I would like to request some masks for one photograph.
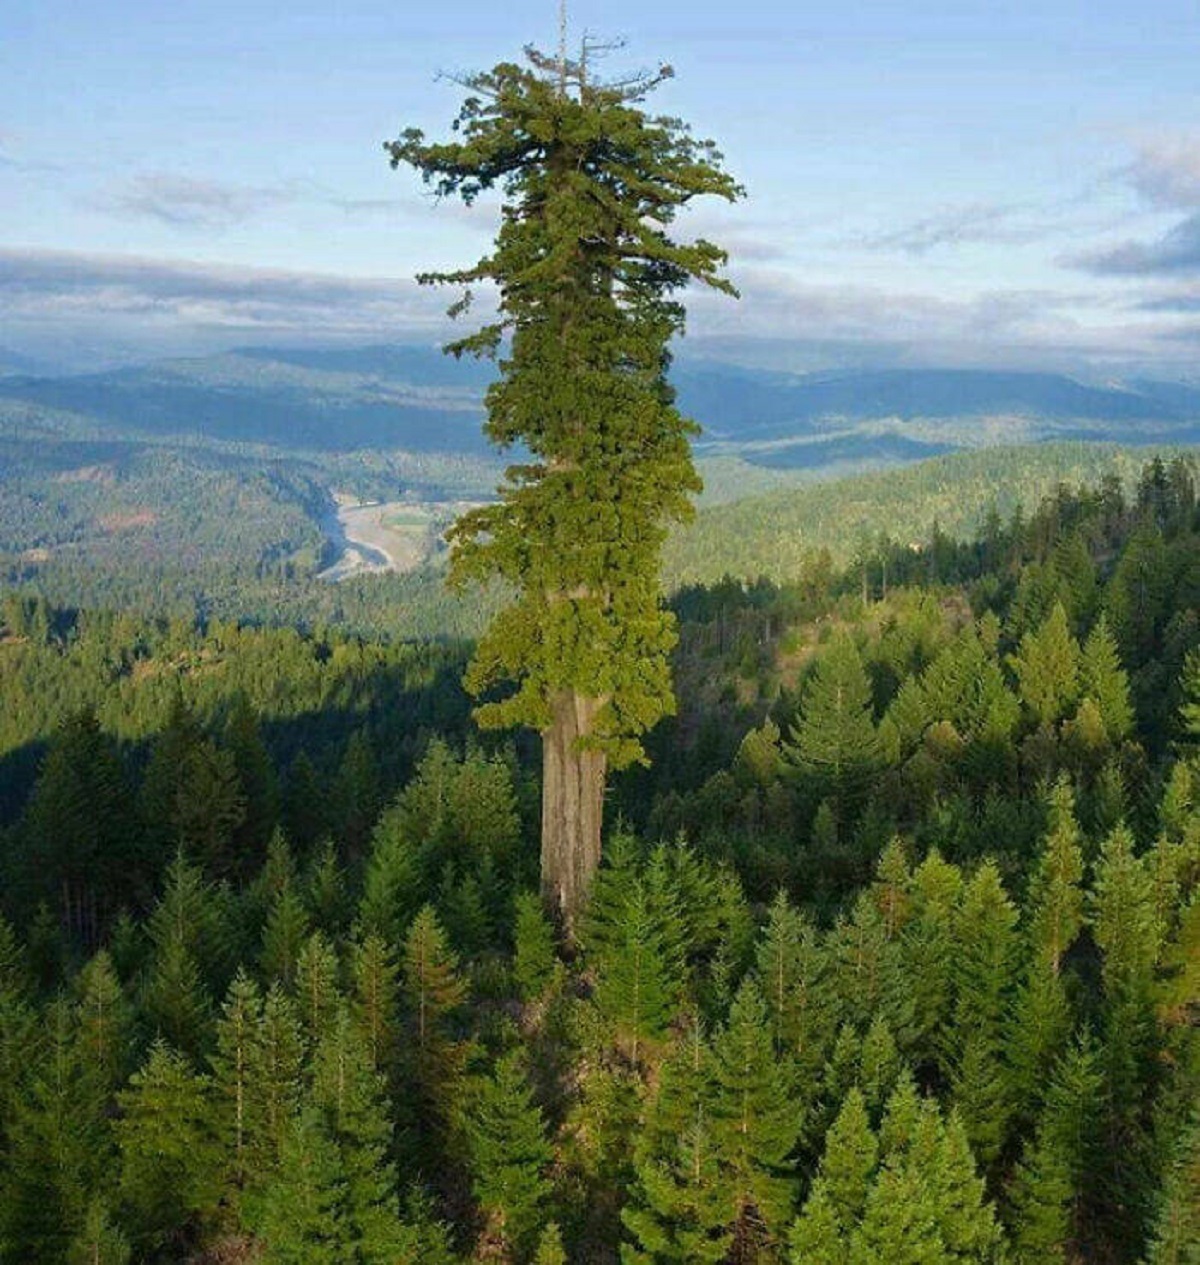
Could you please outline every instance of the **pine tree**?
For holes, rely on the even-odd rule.
[[[491,1234],[510,1245],[520,1258],[532,1245],[551,1186],[546,1173],[553,1154],[545,1135],[543,1115],[532,1098],[518,1051],[499,1058],[490,1076],[477,1082],[467,1126],[473,1189]]]
[[[121,1161],[121,1192],[132,1213],[137,1232],[137,1245],[147,1255],[182,1236],[185,1240],[199,1232],[199,1228],[215,1214],[220,1191],[220,1155],[213,1132],[208,1078],[195,1073],[187,1059],[160,1040],[155,1042],[143,1067],[132,1076],[129,1087],[119,1097],[123,1114],[116,1125]]]
[[[309,1042],[315,1046],[328,1032],[340,1006],[339,979],[339,964],[333,948],[320,932],[314,932],[305,942],[296,959],[296,990],[297,1004],[304,1032]]]
[[[558,960],[556,955],[553,928],[545,916],[537,896],[531,892],[519,892],[515,900],[515,917],[513,974],[521,999],[527,1003],[534,1002],[543,996],[558,972]]]
[[[635,1177],[620,1218],[630,1239],[621,1245],[622,1265],[686,1265],[724,1261],[732,1238],[728,1204],[710,1108],[710,1056],[698,1024],[691,1024],[679,1046],[661,1068],[658,1088],[643,1128],[637,1136],[634,1155]]]
[[[399,970],[392,947],[381,937],[371,933],[353,946],[351,967],[352,987],[350,1004],[352,1015],[365,1042],[375,1069],[386,1074],[391,1071],[396,1053]]]
[[[1018,958],[1017,913],[1004,890],[998,869],[990,860],[982,865],[964,889],[956,930],[954,1023],[951,1038],[953,1052],[952,1073],[955,1101],[973,1148],[987,1167],[997,1162],[1006,1138],[1011,1108],[1009,1082],[1003,1059],[1008,1018],[1015,988]]]
[[[1058,602],[1036,633],[1026,633],[1011,661],[1018,680],[1020,697],[1040,725],[1050,725],[1064,717],[1078,696],[1080,650],[1070,631],[1066,611]]]
[[[128,1265],[131,1259],[131,1247],[126,1237],[119,1228],[112,1223],[109,1211],[101,1199],[94,1197],[88,1207],[83,1226],[72,1241],[66,1256],[66,1265]]]
[[[842,812],[882,763],[882,748],[873,717],[871,687],[855,645],[848,636],[839,636],[826,648],[802,694],[798,719],[793,727],[785,751],[789,759],[823,791],[833,794]]]
[[[1102,614],[1084,644],[1079,663],[1081,697],[1093,700],[1097,708],[1109,741],[1115,744],[1126,738],[1133,729],[1134,715],[1129,695],[1129,684],[1127,675],[1121,666],[1117,644]]]
[[[790,1156],[804,1122],[790,1097],[773,1050],[766,1007],[754,983],[747,982],[738,991],[725,1026],[713,1043],[712,1075],[713,1079],[713,1132],[722,1173],[722,1186],[736,1254],[740,1260],[752,1260],[780,1238],[791,1214],[794,1186]]]
[[[776,1048],[795,1064],[799,1085],[813,1084],[834,1038],[834,1012],[828,986],[826,959],[814,927],[791,905],[782,890],[772,903],[765,928],[756,953],[756,979],[769,1011]]]
[[[501,295],[497,320],[451,347],[456,353],[493,354],[506,332],[512,337],[500,380],[489,389],[487,434],[503,447],[521,440],[533,462],[511,467],[498,504],[466,513],[452,531],[452,572],[459,580],[503,577],[516,587],[516,597],[481,640],[467,681],[476,692],[505,679],[516,683],[515,693],[479,708],[479,720],[488,725],[529,724],[543,734],[543,890],[549,904],[571,924],[599,861],[602,800],[606,769],[641,757],[640,736],[672,708],[667,655],[674,641],[673,620],[660,608],[656,568],[668,521],[688,516],[688,495],[700,486],[687,447],[691,426],[676,412],[665,378],[668,340],[683,327],[683,307],[671,295],[693,279],[730,292],[719,272],[725,254],[706,240],[680,247],[666,234],[679,209],[707,193],[733,200],[739,193],[711,143],[694,141],[679,120],[648,117],[635,105],[670,72],[607,86],[587,73],[586,46],[578,63],[530,52],[530,67],[505,63],[465,81],[470,93],[459,115],[460,139],[439,146],[412,128],[387,147],[393,165],[410,164],[442,195],[458,194],[467,202],[498,184],[509,198],[493,253],[471,268],[427,279],[458,284],[495,280]]]

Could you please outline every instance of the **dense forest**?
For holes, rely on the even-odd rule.
[[[537,896],[536,744],[480,738],[460,683],[468,647],[354,636],[317,622],[302,630],[74,607],[10,586],[0,603],[0,1260],[19,1262],[794,1262],[1194,1262],[1200,1248],[1200,532],[1194,460],[1152,460],[1134,479],[1065,486],[961,539],[946,527],[865,533],[845,555],[808,551],[780,578],[699,583],[675,592],[677,715],[648,737],[649,763],[612,779],[605,855],[573,952],[563,957]]]

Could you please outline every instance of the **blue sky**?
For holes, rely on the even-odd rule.
[[[608,61],[614,72],[670,60],[678,74],[650,102],[716,139],[750,195],[736,207],[701,207],[680,225],[726,244],[744,298],[736,305],[695,296],[689,345],[698,351],[811,368],[847,363],[1048,365],[1101,374],[1139,370],[1194,375],[1200,347],[1200,17],[1193,0],[885,3],[874,0],[811,3],[575,0],[571,32],[624,37],[628,47]],[[0,347],[73,361],[268,342],[434,340],[447,297],[416,290],[416,270],[466,262],[482,252],[494,224],[494,204],[465,210],[431,203],[410,173],[390,172],[380,144],[410,123],[439,134],[455,112],[459,89],[435,75],[477,69],[557,37],[555,0],[315,3],[7,0],[0,32]]]

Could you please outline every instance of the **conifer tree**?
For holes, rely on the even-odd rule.
[[[684,1265],[724,1261],[732,1239],[728,1203],[710,1107],[710,1056],[699,1025],[693,1022],[660,1072],[659,1084],[644,1126],[637,1136],[634,1159],[635,1174],[621,1218],[629,1239],[621,1245],[621,1265]]]
[[[381,936],[371,933],[353,946],[351,967],[352,987],[350,1003],[352,1015],[365,1042],[375,1069],[386,1074],[392,1069],[396,1052],[399,969],[393,950]]]
[[[1155,969],[1161,952],[1162,930],[1157,914],[1152,876],[1143,862],[1134,855],[1132,834],[1122,825],[1105,840],[1096,872],[1089,912],[1093,938],[1103,954],[1102,1058],[1104,1069],[1104,1147],[1091,1183],[1092,1194],[1104,1205],[1094,1211],[1097,1226],[1105,1225],[1118,1241],[1137,1242],[1150,1211],[1152,1164],[1147,1106],[1154,1084],[1154,1057],[1159,1037],[1155,1005]]]
[[[767,923],[756,952],[756,978],[769,1011],[776,1046],[782,1055],[795,1063],[799,1085],[813,1084],[834,1038],[834,1013],[827,980],[827,963],[814,927],[791,904],[781,890],[770,907]]]
[[[309,1042],[314,1045],[326,1035],[337,1013],[341,1001],[339,987],[339,965],[333,948],[320,932],[314,932],[305,942],[297,958],[296,969],[296,993],[298,1009],[305,1034]]]
[[[871,688],[855,643],[846,635],[836,637],[817,662],[813,676],[808,680],[801,697],[800,712],[785,749],[789,759],[823,791],[834,794],[842,811],[882,763],[883,751],[873,717]]]
[[[1115,744],[1125,739],[1133,729],[1134,715],[1129,695],[1129,684],[1127,675],[1121,666],[1117,644],[1102,614],[1085,641],[1079,662],[1081,697],[1094,700],[1109,741]]]
[[[1146,1265],[1190,1265],[1200,1258],[1200,1107],[1182,1130],[1166,1168],[1149,1250],[1146,1257]]]
[[[674,640],[673,620],[659,607],[657,561],[668,521],[688,516],[688,495],[699,487],[687,446],[691,426],[675,411],[665,377],[668,339],[682,328],[684,310],[672,294],[692,279],[729,292],[718,272],[725,254],[706,240],[678,246],[666,234],[679,209],[703,194],[732,199],[739,193],[711,143],[695,141],[678,120],[648,117],[637,105],[671,71],[606,85],[589,74],[587,44],[579,62],[529,52],[529,66],[507,63],[468,78],[455,141],[435,145],[411,128],[387,146],[393,166],[412,165],[440,195],[460,195],[466,203],[497,186],[509,200],[493,252],[471,268],[426,279],[457,284],[495,281],[501,295],[496,320],[451,347],[456,353],[493,354],[506,334],[512,336],[500,379],[488,391],[487,435],[502,446],[523,442],[533,460],[510,468],[499,503],[464,514],[452,531],[452,574],[460,580],[500,576],[516,586],[516,597],[480,642],[467,682],[477,692],[501,680],[515,683],[515,693],[479,708],[483,725],[531,725],[543,738],[542,872],[544,897],[569,925],[579,911],[599,859],[605,769],[641,757],[640,736],[672,707],[667,655]]]
[[[256,1149],[255,1126],[257,1122],[251,1101],[254,1089],[261,1022],[262,998],[257,985],[240,971],[232,983],[216,1027],[216,1050],[210,1061],[213,1080],[215,1129],[226,1171],[226,1179],[234,1203],[249,1183],[261,1175],[252,1157]]]
[[[26,1069],[7,1124],[7,1143],[0,1161],[0,1239],[14,1259],[61,1260],[75,1232],[82,1226],[91,1193],[103,1190],[111,1164],[111,1141],[107,1126],[108,1092],[83,1057],[74,1010],[64,999],[57,999],[46,1009],[39,1041],[28,1050],[33,1059]]]
[[[457,971],[457,959],[447,942],[432,906],[425,906],[415,917],[404,943],[401,966],[401,986],[409,1023],[407,1057],[416,1097],[411,1101],[400,1101],[422,1127],[428,1143],[434,1140],[435,1133],[448,1127],[454,1113],[454,1095],[460,1081],[463,1047],[452,1038],[451,1024],[468,993]]]
[[[1066,1046],[1072,1022],[1071,1006],[1061,975],[1063,956],[1076,940],[1083,925],[1083,860],[1080,831],[1074,817],[1074,797],[1065,778],[1056,784],[1050,793],[1048,831],[1031,880],[1027,899],[1029,958],[1026,975],[1017,996],[1008,1053],[1017,1110],[1025,1116],[1040,1101],[1052,1064]]]
[[[133,1075],[128,1089],[119,1096],[123,1113],[116,1126],[121,1159],[120,1176],[122,1194],[133,1215],[137,1243],[147,1256],[183,1235],[185,1240],[196,1234],[215,1213],[220,1190],[220,1155],[213,1131],[208,1078],[195,1073],[187,1059],[160,1040],[154,1043],[142,1068]]]
[[[131,1258],[131,1247],[126,1237],[118,1226],[113,1224],[108,1209],[100,1198],[93,1198],[88,1207],[83,1226],[72,1241],[66,1256],[66,1265],[129,1265]]]
[[[133,1016],[132,1010],[114,970],[111,958],[106,950],[102,950],[83,967],[76,981],[76,990],[79,995],[77,1016],[80,1056],[86,1070],[101,1092],[110,1094],[123,1079],[126,1071]]]
[[[957,867],[945,861],[935,847],[914,871],[912,885],[912,914],[902,937],[901,956],[913,1007],[913,1039],[909,1048],[915,1065],[945,1066],[945,1029],[951,1021],[958,905],[961,898],[962,876]]]
[[[515,900],[515,919],[513,971],[520,998],[527,1003],[542,997],[557,973],[558,963],[555,951],[553,928],[547,920],[537,897],[533,892],[519,892]]]
[[[383,1081],[374,1068],[370,1054],[346,1009],[342,1006],[318,1041],[313,1056],[312,1100],[322,1111],[320,1126],[336,1145],[342,1182],[340,1196],[341,1259],[367,1265],[389,1265],[401,1257],[404,1232],[399,1216],[395,1168],[388,1158],[393,1140]]]
[[[533,1100],[518,1051],[499,1058],[491,1074],[477,1082],[467,1126],[472,1186],[486,1221],[485,1235],[510,1245],[519,1259],[526,1257],[535,1237],[551,1186],[546,1173],[553,1154],[545,1135],[543,1115]]]
[[[1006,1032],[1016,981],[1019,942],[1016,931],[1017,913],[1004,890],[997,866],[991,861],[983,863],[965,888],[958,916],[955,953],[955,997],[952,1074],[956,1104],[973,1147],[986,1166],[997,1161],[1007,1134],[1011,1105],[1009,1081],[1003,1059]]]
[[[343,1265],[348,1259],[344,1249],[343,1204],[345,1182],[337,1146],[323,1128],[317,1110],[311,1106],[288,1123],[279,1173],[268,1187],[255,1228],[264,1245],[263,1260],[270,1265]]]
[[[1020,696],[1040,725],[1050,725],[1064,717],[1078,696],[1080,650],[1070,631],[1065,609],[1057,602],[1046,620],[1036,632],[1026,633],[1011,661],[1018,680]]]
[[[765,1004],[753,982],[743,983],[736,996],[726,1025],[713,1042],[712,1089],[713,1136],[719,1152],[727,1220],[733,1235],[733,1250],[741,1260],[752,1260],[779,1240],[791,1214],[794,1191],[791,1156],[803,1123],[800,1113],[791,1099],[774,1053]]]

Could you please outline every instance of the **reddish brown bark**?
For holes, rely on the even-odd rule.
[[[578,917],[600,859],[603,803],[607,766],[605,753],[580,747],[580,739],[590,734],[603,701],[570,691],[563,691],[553,699],[551,724],[543,733],[543,768],[541,858],[542,895],[549,909],[559,922],[567,941],[572,940]]]

